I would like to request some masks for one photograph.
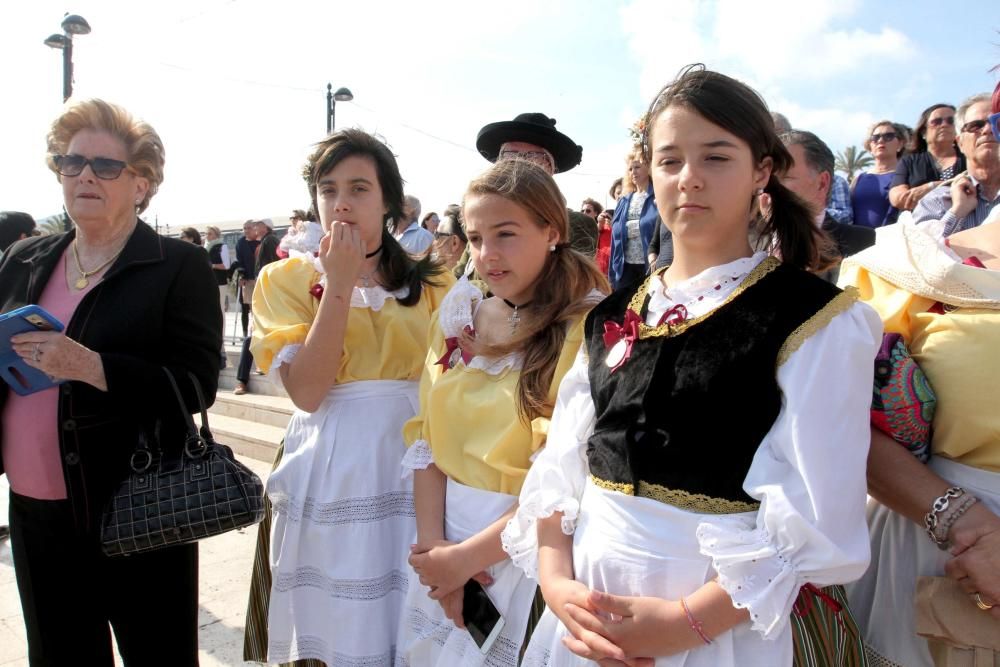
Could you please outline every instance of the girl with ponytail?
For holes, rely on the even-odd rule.
[[[406,665],[518,665],[537,585],[511,564],[501,545],[500,532],[516,508],[517,496],[535,454],[544,446],[558,385],[580,351],[585,314],[607,293],[607,281],[590,260],[569,247],[566,203],[550,174],[532,162],[503,159],[470,184],[461,211],[474,267],[493,295],[488,298],[465,277],[448,292],[429,333],[430,350],[421,383],[420,413],[404,427],[404,440],[410,445],[402,466],[413,475],[418,537],[410,556],[410,580],[398,651]],[[482,588],[503,618],[503,627],[493,642],[477,644],[463,622],[466,589]]]
[[[809,272],[822,266],[823,238],[802,202],[773,176],[792,164],[762,100],[752,89],[731,78],[695,65],[662,89],[650,107],[642,142],[658,210],[674,239],[674,261],[642,282],[617,291],[589,312],[585,326],[584,352],[562,381],[545,448],[534,462],[522,487],[518,510],[503,532],[503,543],[513,562],[538,581],[548,608],[535,629],[522,664],[564,666],[607,660],[614,664],[700,667],[736,665],[861,664],[864,649],[838,586],[862,575],[869,561],[865,520],[866,478],[872,362],[881,339],[881,325],[873,310]],[[750,247],[751,230],[759,234],[781,259]],[[766,216],[758,204],[765,193],[771,201]]]

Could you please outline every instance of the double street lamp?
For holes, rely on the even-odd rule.
[[[74,35],[85,35],[91,33],[91,28],[86,20],[82,16],[66,14],[61,24],[64,34],[54,33],[43,42],[49,47],[63,50],[63,101],[67,101],[72,94],[73,80],[73,71],[72,52]]]
[[[334,127],[335,105],[337,101],[345,102],[353,100],[353,95],[350,90],[344,87],[339,88],[335,93],[332,89],[332,84],[328,83],[327,88],[327,134],[331,133]]]

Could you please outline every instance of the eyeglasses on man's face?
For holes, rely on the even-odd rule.
[[[995,136],[996,134],[996,120],[993,120],[995,116],[1000,116],[1000,114],[993,114],[993,115],[984,119],[978,119],[967,122],[962,126],[961,131],[965,133],[977,134],[989,125]]]
[[[441,239],[449,237],[454,235],[453,233],[445,231],[435,231],[433,234],[435,239]]]
[[[74,154],[54,155],[53,160],[59,174],[63,176],[74,177],[80,175],[88,164],[97,178],[104,180],[116,180],[128,166],[126,162],[110,158],[98,157],[88,159],[82,156]]]

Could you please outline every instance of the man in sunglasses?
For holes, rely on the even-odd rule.
[[[913,218],[916,223],[940,219],[941,223],[939,232],[942,237],[947,237],[956,232],[979,226],[1000,202],[1000,146],[991,128],[991,96],[984,93],[969,98],[959,106],[956,112],[956,125],[959,129],[958,144],[967,161],[967,171],[960,174],[950,181],[946,181],[926,195],[915,208]]]

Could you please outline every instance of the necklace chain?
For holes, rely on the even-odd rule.
[[[85,289],[89,284],[88,278],[99,272],[109,265],[120,255],[124,248],[124,245],[108,259],[92,270],[86,272],[83,268],[78,251],[78,244],[76,239],[73,240],[72,248],[76,267],[80,277],[75,281],[74,286],[78,289]]]

